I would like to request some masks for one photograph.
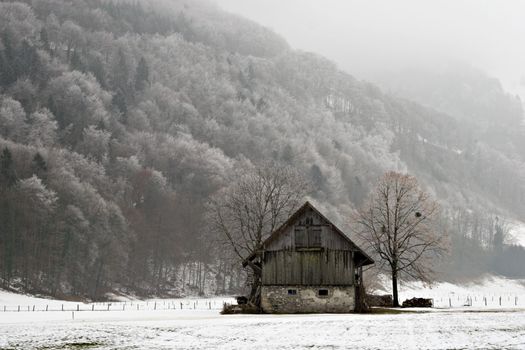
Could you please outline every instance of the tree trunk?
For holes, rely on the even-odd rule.
[[[260,307],[261,299],[261,285],[260,281],[256,280],[255,279],[252,283],[249,300],[249,302],[258,308]]]
[[[231,271],[233,272],[230,275],[230,277],[228,283],[228,293],[232,293],[232,292],[234,288],[235,287],[234,282],[235,271]],[[237,278],[238,280],[238,277]]]
[[[355,306],[354,311],[358,313],[366,313],[370,311],[370,309],[366,301],[366,292],[362,276],[363,276],[362,267],[359,267],[357,271],[358,271],[356,278],[354,282],[355,286]]]
[[[393,307],[399,307],[398,292],[398,287],[397,272],[398,271],[394,270],[392,272],[392,282],[393,300]]]
[[[259,269],[252,269],[253,273],[253,275],[251,283],[251,289],[249,299],[249,303],[255,306],[259,309],[261,305],[261,290],[262,284],[261,277],[261,270]]]
[[[104,259],[100,259],[98,264],[96,276],[95,280],[95,284],[93,290],[92,296],[92,300],[98,300],[98,296],[100,284],[101,284],[103,271],[104,263]]]

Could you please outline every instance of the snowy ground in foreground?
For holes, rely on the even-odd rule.
[[[420,312],[392,315],[360,315],[356,314],[330,315],[239,315],[221,316],[219,312],[223,302],[232,302],[230,298],[152,300],[89,304],[43,299],[9,293],[0,291],[0,349],[164,349],[305,349],[309,348],[374,349],[525,349],[525,288],[520,282],[495,277],[485,279],[482,283],[462,286],[440,283],[429,289],[413,284],[401,288],[401,300],[413,296],[434,297],[437,308],[427,313]],[[469,307],[462,306],[467,297],[478,300]],[[486,307],[481,301],[484,296],[489,301]],[[500,295],[503,302],[499,306]],[[453,307],[448,309],[449,301]]]
[[[309,349],[313,348],[352,349],[525,349],[525,311],[475,312],[445,311],[391,315],[360,315],[356,314],[336,315],[243,315],[221,316],[217,310],[165,310],[161,311],[97,312],[78,312],[74,320],[66,320],[59,316],[47,321],[39,316],[24,323],[10,322],[4,318],[16,314],[1,315],[0,332],[0,349],[74,349],[85,348],[90,343],[90,349],[286,349]],[[48,314],[67,316],[68,312],[49,312]],[[25,313],[33,316],[38,313]]]

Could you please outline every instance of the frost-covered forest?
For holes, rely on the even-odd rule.
[[[468,66],[450,79],[425,79],[425,88],[405,88],[405,99],[384,93],[374,85],[357,80],[322,57],[291,49],[281,37],[261,26],[223,11],[203,0],[195,1],[28,0],[0,2],[0,277],[4,287],[13,286],[34,292],[97,298],[114,289],[145,295],[202,292],[212,278],[215,292],[232,292],[243,284],[238,264],[205,225],[206,203],[213,194],[229,185],[236,174],[261,162],[271,161],[295,167],[312,183],[310,197],[336,221],[348,228],[350,214],[361,205],[376,181],[387,169],[412,173],[439,201],[442,208],[442,227],[452,236],[451,258],[442,266],[443,278],[467,278],[489,271],[513,277],[524,277],[525,249],[505,243],[505,218],[525,220],[525,134],[521,101],[503,91],[499,82]]]

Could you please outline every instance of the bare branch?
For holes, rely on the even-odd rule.
[[[392,172],[387,172],[379,182],[376,189],[371,195],[365,207],[358,212],[354,227],[357,227],[357,235],[364,244],[364,248],[368,250],[379,259],[379,267],[387,267],[392,275],[394,294],[394,301],[397,306],[397,280],[401,278],[410,278],[429,281],[433,271],[432,266],[433,260],[446,252],[445,237],[436,233],[434,221],[437,216],[438,206],[436,202],[431,199],[429,195],[420,189],[416,179],[409,175]]]

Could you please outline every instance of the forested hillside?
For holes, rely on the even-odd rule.
[[[216,292],[235,289],[242,283],[237,266],[204,226],[205,205],[209,197],[225,186],[235,174],[254,164],[269,161],[295,166],[312,184],[311,197],[337,221],[345,224],[352,210],[361,205],[377,178],[387,170],[408,171],[417,177],[439,200],[443,209],[443,226],[453,237],[452,263],[456,274],[466,276],[506,265],[495,258],[505,249],[496,215],[525,219],[525,153],[521,106],[500,90],[490,92],[499,102],[481,110],[515,137],[503,138],[505,144],[481,137],[485,123],[478,124],[476,114],[461,118],[383,93],[377,87],[354,79],[320,56],[291,50],[278,35],[251,22],[223,12],[204,1],[25,0],[0,2],[0,268],[3,285],[44,293],[74,295],[96,298],[115,288],[141,294],[201,292],[212,277]],[[500,271],[509,275],[524,273],[507,268]]]
[[[522,102],[519,96],[513,96],[504,91],[500,82],[496,79],[490,77],[484,72],[474,68],[465,63],[455,62],[449,62],[439,65],[402,70],[397,73],[384,74],[378,73],[376,80],[387,91],[443,112],[471,126],[472,139],[479,140],[497,149],[510,158],[525,159],[525,145],[523,137],[523,117]]]

